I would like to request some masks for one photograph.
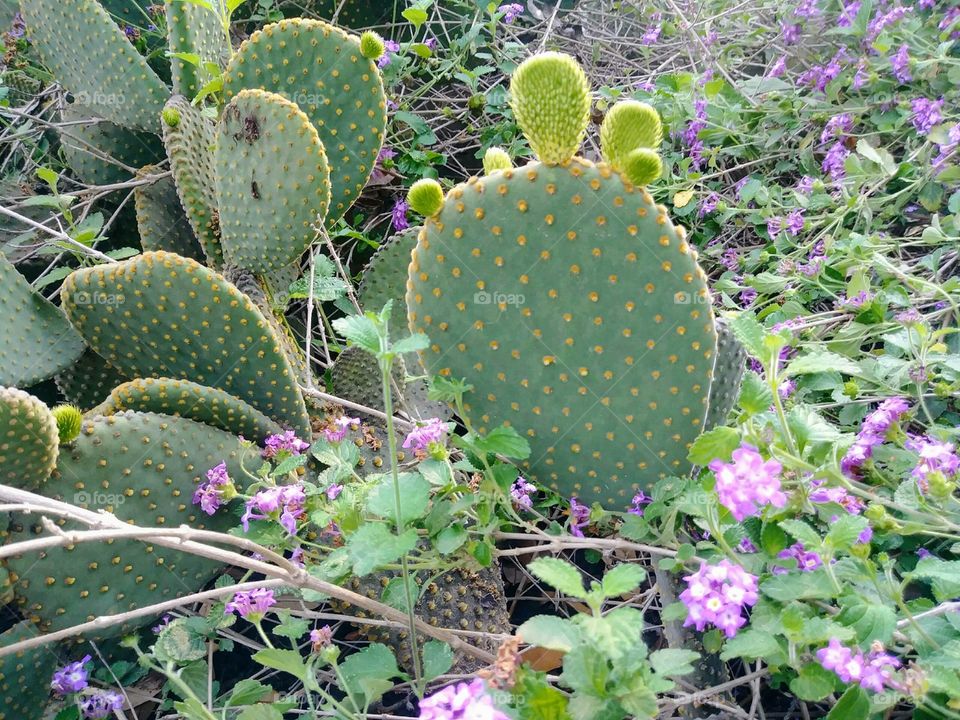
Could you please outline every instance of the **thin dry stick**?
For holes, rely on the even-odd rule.
[[[387,419],[387,415],[383,412],[312,388],[301,386],[301,391],[305,394],[312,397],[343,406],[343,407],[368,414],[381,419]],[[399,424],[411,429],[416,427],[415,423],[394,416],[394,421]]]
[[[495,539],[536,541],[538,544],[525,547],[498,550],[494,553],[499,557],[506,557],[545,552],[555,553],[560,551],[580,548],[591,549],[603,548],[613,550],[629,550],[676,558],[677,553],[675,550],[618,539],[586,538],[579,538],[572,536],[555,536],[534,535],[523,533],[496,532],[492,534]],[[549,537],[549,541],[544,541],[545,537]]]
[[[113,263],[117,261],[105,254],[92,248],[86,246],[66,234],[48,227],[0,205],[0,213],[29,226],[47,233],[61,242],[66,243],[80,252],[105,262]]]

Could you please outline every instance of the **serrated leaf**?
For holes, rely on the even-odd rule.
[[[807,599],[831,599],[835,594],[832,584],[822,569],[810,572],[791,572],[786,574],[772,576],[761,583],[760,589],[763,594],[775,600],[782,602]]]
[[[306,620],[291,615],[289,611],[284,611],[280,614],[281,622],[271,628],[272,634],[292,640],[296,641],[306,633],[309,628],[309,624]]]
[[[234,707],[252,704],[257,702],[273,691],[271,687],[251,679],[241,679],[233,688],[228,699],[225,703],[226,707]]]
[[[780,650],[780,646],[773,634],[753,628],[749,628],[740,631],[735,637],[725,642],[720,658],[725,661],[736,658],[757,659],[777,654]]]
[[[502,455],[508,458],[519,460],[526,459],[530,454],[530,447],[528,441],[519,435],[513,427],[503,425],[495,428],[485,436],[474,440],[473,445],[479,452]]]
[[[604,596],[608,598],[615,598],[633,591],[646,579],[647,573],[640,565],[623,563],[613,568],[605,574],[602,580],[601,587]]]
[[[332,324],[337,331],[352,344],[360,347],[375,355],[381,350],[377,325],[373,319],[364,315],[352,315],[347,317],[335,319]]]
[[[826,716],[827,720],[866,720],[870,713],[870,702],[868,694],[857,684],[850,686]]]
[[[468,538],[468,534],[465,528],[458,523],[444,528],[437,536],[434,545],[437,551],[444,555],[452,553],[464,544]]]
[[[728,320],[728,325],[736,337],[750,354],[763,362],[769,354],[764,343],[767,333],[763,326],[759,323],[753,314],[749,312],[740,312]]]
[[[695,465],[706,467],[712,460],[717,459],[724,461],[729,461],[734,450],[740,446],[740,432],[733,428],[720,426],[702,434],[695,440],[688,453],[687,459]]]
[[[654,671],[658,674],[664,676],[676,676],[688,674],[694,671],[692,663],[699,659],[700,654],[691,650],[669,648],[651,652],[649,659]]]
[[[417,532],[412,529],[398,535],[391,533],[385,525],[377,523],[366,523],[348,538],[346,546],[355,574],[362,576],[395,561],[415,548],[417,541]]]
[[[274,648],[267,648],[254,654],[251,658],[262,666],[288,673],[310,686],[314,684],[304,660],[297,651]]]
[[[861,367],[851,359],[835,353],[823,351],[809,354],[796,358],[789,363],[784,374],[791,376],[827,372],[839,372],[849,375],[857,376],[862,375]]]
[[[400,675],[394,655],[385,645],[374,643],[362,650],[347,657],[339,666],[344,685],[343,689],[359,701],[361,706],[369,705],[394,685],[389,680]]]
[[[429,681],[444,674],[452,667],[454,656],[453,651],[448,644],[437,640],[432,640],[425,643],[422,650],[424,680]]]
[[[822,700],[832,693],[836,684],[837,678],[836,674],[831,671],[825,669],[817,663],[809,663],[800,669],[797,677],[791,680],[789,684],[790,689],[801,701],[816,702]]]
[[[429,346],[429,341],[426,335],[421,333],[417,333],[409,336],[398,341],[392,345],[391,349],[395,354],[400,355],[414,352],[425,349]]]
[[[891,639],[896,626],[897,616],[893,609],[879,602],[867,603],[859,600],[853,604],[843,607],[836,619],[840,624],[850,627],[854,630],[859,641],[865,645],[878,640],[887,645]]]
[[[527,644],[561,652],[568,652],[580,642],[580,631],[570,620],[550,615],[537,615],[523,623],[517,630],[517,635]]]
[[[258,705],[253,705],[246,708],[237,716],[237,720],[283,720],[283,713],[278,709],[271,705],[263,704]]]
[[[752,371],[746,371],[742,379],[738,403],[741,408],[752,416],[765,411],[771,406],[773,400],[772,391],[763,379],[756,373]]]
[[[819,547],[822,541],[819,533],[804,521],[791,519],[778,522],[779,526],[788,533],[799,541],[803,543],[806,549],[815,549]]]
[[[557,558],[543,557],[536,559],[529,564],[527,569],[534,575],[550,585],[565,595],[585,600],[587,593],[583,586],[583,581],[580,571],[571,564]]]
[[[857,542],[859,536],[869,524],[868,520],[861,516],[848,514],[840,517],[832,523],[824,541],[829,542],[836,551],[842,552],[848,550]]]
[[[397,473],[400,493],[400,515],[399,522],[401,529],[412,521],[425,515],[429,503],[430,485],[419,473],[413,472]],[[384,475],[371,491],[366,502],[366,510],[376,516],[396,522],[396,494],[392,475]]]

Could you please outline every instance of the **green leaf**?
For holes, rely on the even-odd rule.
[[[861,138],[857,143],[856,149],[858,153],[867,159],[877,164],[888,175],[894,175],[897,171],[897,164],[892,155],[884,148],[875,148],[869,144],[866,138]]]
[[[272,634],[295,641],[302,637],[306,633],[309,628],[309,624],[306,620],[291,615],[289,611],[282,611],[280,614],[281,622],[277,625],[271,628]]]
[[[724,461],[729,461],[733,451],[740,446],[740,434],[737,429],[726,427],[717,427],[702,434],[695,440],[688,453],[687,459],[695,465],[706,467],[712,460],[717,459]]]
[[[480,452],[491,454],[499,454],[505,457],[519,460],[526,459],[530,454],[530,446],[526,439],[520,436],[514,428],[509,426],[500,426],[490,431],[486,436],[473,439],[473,446]]]
[[[753,628],[749,628],[739,631],[736,636],[726,641],[720,657],[724,662],[735,658],[755,659],[772,656],[780,652],[780,646],[773,634]]]
[[[237,718],[237,720],[283,720],[283,713],[271,705],[263,704],[250,706],[244,709]]]
[[[766,348],[764,341],[767,335],[766,331],[751,312],[743,311],[735,315],[728,321],[729,327],[751,355],[762,361],[766,361],[770,353]]]
[[[153,649],[154,653],[164,661],[171,661],[181,664],[189,663],[204,658],[207,654],[207,639],[195,623],[190,622],[191,618],[182,618],[174,620],[161,630]]]
[[[764,581],[760,587],[761,592],[775,600],[782,602],[789,602],[793,600],[814,599],[829,599],[835,596],[835,592],[831,583],[823,569],[810,572],[792,572],[782,575],[773,576]]]
[[[285,672],[295,677],[310,686],[314,684],[307,667],[299,652],[275,648],[267,648],[253,654],[253,660],[263,666]]]
[[[398,535],[392,534],[385,525],[377,523],[366,523],[348,538],[346,545],[353,568],[354,573],[361,576],[366,575],[376,569],[395,561],[415,548],[417,541],[417,532],[412,529]]]
[[[454,656],[453,651],[448,644],[437,640],[432,640],[425,643],[422,650],[424,680],[429,681],[445,673],[452,667]]]
[[[766,411],[773,402],[772,390],[758,374],[752,371],[746,371],[743,377],[738,403],[740,407],[750,415],[754,415]]]
[[[410,522],[425,515],[429,503],[430,485],[418,472],[405,472],[397,474],[400,492],[400,528],[404,527]],[[366,503],[366,510],[374,515],[396,522],[396,495],[392,475],[385,475],[377,483],[368,496]]]
[[[831,352],[824,351],[801,356],[791,361],[786,369],[785,374],[791,376],[828,372],[839,372],[849,375],[859,376],[863,374],[859,365],[847,357]]]
[[[234,707],[252,704],[257,702],[273,691],[273,688],[251,679],[242,679],[234,687],[228,699],[225,703],[226,707]]]
[[[395,354],[400,355],[414,352],[425,349],[429,346],[429,341],[427,336],[421,333],[417,333],[404,338],[398,341],[392,345],[391,349]]]
[[[869,524],[867,519],[858,515],[844,514],[831,524],[825,539],[835,550],[841,552],[849,550],[857,541],[858,537]]]
[[[348,285],[340,277],[327,277],[314,271],[313,296],[315,301],[326,302],[332,302],[346,295],[348,290]],[[309,275],[298,279],[291,283],[288,290],[288,299],[306,299],[310,296],[308,287]]]
[[[186,700],[173,702],[175,710],[188,720],[209,720],[210,715],[202,703],[192,698]]]
[[[366,706],[377,699],[394,685],[389,679],[400,675],[394,655],[385,645],[374,643],[362,650],[347,657],[339,666],[344,685],[342,689],[359,701],[361,706]]]
[[[608,598],[614,598],[632,592],[646,579],[647,573],[643,568],[635,564],[622,563],[608,571],[603,577],[601,586],[604,596]]]
[[[549,683],[546,679],[545,673],[536,673],[524,667],[520,667],[517,674],[517,681],[513,691],[514,696],[523,699],[517,711],[519,720],[570,720],[570,716],[567,711],[567,695]]]
[[[537,577],[550,585],[565,595],[585,600],[587,593],[583,586],[583,581],[579,570],[571,564],[557,558],[541,557],[531,562],[527,569]]]
[[[806,549],[810,550],[820,547],[822,540],[818,532],[805,522],[800,520],[788,519],[779,522],[779,526],[788,533],[799,541],[803,543]]]
[[[645,625],[642,613],[631,607],[621,607],[600,617],[578,615],[576,619],[583,636],[589,640],[593,646],[601,649],[606,657],[615,662],[625,656],[647,650],[641,638]]]
[[[760,537],[762,549],[770,556],[775,556],[789,545],[788,536],[780,526],[772,523],[764,523],[762,528]]]
[[[389,580],[381,595],[381,601],[389,606],[407,613],[409,612],[409,605],[407,599],[407,590],[404,585],[404,580],[402,576],[398,576]],[[410,596],[415,603],[420,592],[412,575],[408,579],[408,588],[410,592]]]
[[[867,720],[870,713],[870,701],[865,691],[858,685],[851,685],[826,716],[827,720]]]
[[[365,315],[354,315],[334,320],[332,324],[337,331],[352,344],[362,348],[375,355],[379,354],[380,348],[379,330],[376,323],[372,318]]]
[[[797,677],[791,680],[789,684],[790,689],[800,700],[814,702],[822,700],[833,692],[837,681],[836,674],[825,669],[817,663],[809,663],[800,669]]]
[[[658,674],[664,676],[676,676],[688,674],[694,671],[693,662],[699,659],[699,653],[689,650],[668,648],[652,652],[649,658],[654,671]]]
[[[445,555],[452,553],[464,544],[468,538],[468,533],[462,524],[457,523],[444,528],[437,536],[434,545],[437,551]]]
[[[415,26],[418,30],[428,18],[427,12],[419,8],[407,8],[400,14],[406,19]]]
[[[568,652],[580,643],[580,631],[570,620],[550,615],[537,615],[523,623],[517,630],[517,634],[525,643],[547,649],[563,652]]]
[[[878,602],[863,602],[857,599],[853,604],[843,607],[836,619],[841,624],[850,627],[854,630],[859,641],[866,645],[878,640],[888,645],[896,626],[897,617],[895,611],[891,608]]]

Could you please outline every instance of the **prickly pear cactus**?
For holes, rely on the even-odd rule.
[[[215,272],[190,259],[164,252],[149,252],[126,261],[77,270],[65,280],[60,293],[66,313],[92,349],[129,377],[159,377],[176,378],[219,388],[244,401],[280,424],[288,424],[304,438],[310,434],[309,420],[296,377],[269,322],[245,295]],[[80,298],[99,292],[113,302],[80,305]]]
[[[353,203],[366,183],[382,145],[386,122],[386,101],[381,76],[374,60],[363,55],[359,38],[322,21],[295,19],[268,25],[245,41],[231,59],[223,78],[224,97],[229,100],[245,89],[259,89],[277,93],[297,104],[314,125],[324,146],[330,167],[331,200],[326,220],[328,225],[336,222]]]
[[[209,263],[215,267],[221,266],[223,262],[220,240],[219,215],[214,180],[213,150],[215,143],[215,124],[182,96],[177,95],[169,99],[163,111],[163,139],[170,161],[172,175],[183,207]]]
[[[364,269],[358,291],[358,299],[364,309],[378,313],[388,301],[393,301],[393,318],[399,318],[405,310],[406,279],[412,251],[416,245],[421,227],[412,227],[395,235],[382,244],[373,255]]]
[[[94,408],[108,397],[112,389],[130,379],[121,373],[93,351],[86,349],[75,362],[55,376],[57,388],[68,403],[72,404],[84,411]]]
[[[738,398],[742,379],[745,371],[747,358],[746,350],[726,324],[718,319],[717,324],[718,338],[716,359],[709,398],[705,430],[727,423],[727,417],[735,405]]]
[[[330,201],[330,174],[324,149],[316,130],[298,106],[278,94],[261,90],[241,90],[226,107],[218,128],[214,160],[220,216],[221,240],[225,262],[260,273],[285,267],[298,260],[316,236],[315,226],[321,225]]]
[[[31,42],[38,50],[45,64],[64,87],[95,108],[98,116],[122,126],[155,132],[159,129],[159,114],[170,91],[128,40],[109,14],[94,0],[21,0],[21,11],[29,32]]]
[[[56,463],[58,455],[58,433],[57,424],[46,405],[28,393],[12,388],[0,387],[0,483],[26,490],[33,491],[45,483]]]
[[[49,647],[37,647],[0,658],[0,720],[42,720],[50,698],[49,680],[56,669],[58,662],[57,654]],[[28,622],[21,622],[0,634],[0,646],[6,647],[31,638],[38,634],[38,629]]]
[[[0,386],[27,387],[48,378],[69,367],[78,359],[84,349],[83,341],[58,308],[34,291],[28,282],[4,256],[0,253],[0,324],[3,328],[0,338]]]
[[[650,153],[651,148],[611,147],[605,162],[595,163],[575,156],[589,119],[590,98],[586,78],[572,57],[546,52],[520,65],[510,86],[515,117],[540,160],[522,167],[497,171],[455,187],[441,204],[428,192],[410,193],[411,206],[428,216],[409,266],[407,301],[411,329],[429,335],[432,346],[421,355],[430,373],[465,379],[475,387],[465,398],[467,411],[482,432],[507,422],[528,438],[532,449],[525,471],[555,490],[616,509],[626,506],[636,489],[686,469],[688,448],[703,429],[716,347],[716,333],[704,275],[682,229],[675,226],[642,185],[651,179],[651,162],[630,160]],[[609,127],[606,135],[626,144],[638,136]]]
[[[115,388],[98,410],[105,416],[128,410],[156,413],[187,418],[261,443],[267,436],[281,432],[279,425],[245,402],[219,389],[207,387],[188,381],[165,378],[132,380]]]
[[[201,261],[205,260],[205,255],[187,218],[182,206],[173,180],[169,177],[164,177],[149,184],[138,185],[134,191],[137,222],[142,247],[145,251],[162,250],[175,253]],[[139,175],[148,176],[158,173],[159,169],[152,165],[141,168]]]
[[[180,0],[165,0],[169,52],[173,54],[185,53],[196,55],[200,62],[195,64],[172,56],[171,65],[174,93],[193,99],[215,76],[205,67],[208,62],[223,69],[230,54],[229,40],[212,8]]]
[[[176,527],[185,523],[196,529],[227,530],[237,522],[228,512],[208,516],[192,503],[192,495],[207,469],[225,461],[232,477],[241,477],[239,439],[227,433],[189,420],[147,413],[124,413],[84,421],[79,438],[61,453],[56,470],[44,488],[45,495],[93,510],[107,510],[121,519],[143,526]],[[17,603],[23,613],[45,633],[65,628],[105,615],[120,613],[198,590],[218,572],[217,562],[136,540],[115,540],[107,544],[83,543],[7,559]],[[27,540],[42,532],[34,523],[36,516],[14,516],[6,542]],[[92,640],[127,633],[152,620],[143,618],[97,632]]]

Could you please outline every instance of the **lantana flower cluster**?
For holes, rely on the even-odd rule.
[[[902,665],[897,658],[885,652],[879,644],[875,645],[867,655],[860,650],[847,647],[837,638],[832,638],[827,646],[817,651],[816,655],[819,662],[825,669],[835,672],[842,681],[848,683],[857,683],[863,688],[881,693],[886,687],[896,687],[893,671]]]
[[[709,624],[723,631],[728,638],[732,638],[747,621],[743,611],[758,601],[758,589],[757,578],[729,560],[724,559],[713,565],[702,562],[697,572],[685,577],[687,588],[678,596],[689,612],[683,626],[693,626],[699,631],[703,631]]]
[[[774,459],[764,460],[755,447],[745,445],[732,452],[733,462],[729,463],[716,459],[709,464],[709,469],[714,472],[716,478],[715,489],[720,503],[729,510],[737,521],[741,521],[750,516],[758,516],[763,507],[770,505],[779,508],[786,506],[787,498],[781,488],[780,475],[783,466]]]
[[[495,707],[492,697],[488,694],[484,681],[478,678],[468,682],[460,682],[446,687],[419,701],[419,720],[510,720],[507,715]]]
[[[853,478],[858,476],[863,465],[871,458],[874,448],[884,443],[890,430],[910,409],[910,404],[905,398],[895,397],[883,401],[878,408],[868,415],[865,419],[854,443],[847,451],[841,462],[841,469],[844,474]]]

